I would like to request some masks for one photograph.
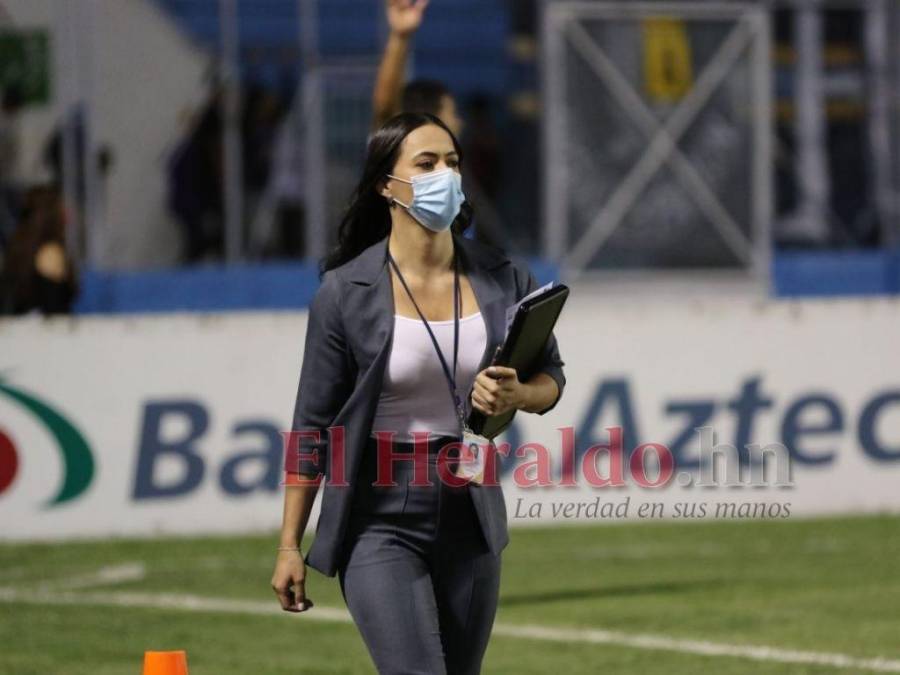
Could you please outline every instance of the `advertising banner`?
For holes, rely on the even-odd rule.
[[[574,292],[556,332],[568,382],[561,402],[545,416],[519,412],[510,430],[496,440],[510,526],[640,518],[782,518],[830,513],[900,511],[900,304],[886,299],[760,303],[734,298],[678,302],[620,303]],[[27,318],[0,322],[0,537],[7,539],[261,531],[280,526],[284,432],[289,430],[303,353],[306,314],[293,312],[60,319]],[[310,526],[314,525],[321,499],[317,499]]]

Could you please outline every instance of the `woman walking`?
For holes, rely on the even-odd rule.
[[[363,174],[338,232],[338,244],[322,263],[322,281],[311,304],[291,437],[297,447],[288,447],[282,533],[272,585],[285,611],[305,611],[314,606],[305,586],[307,564],[328,576],[338,576],[345,603],[380,673],[479,674],[496,612],[502,552],[509,540],[506,509],[500,484],[444,481],[438,462],[440,448],[450,447],[448,471],[454,473],[464,418],[473,407],[491,416],[513,409],[544,414],[556,405],[566,384],[555,336],[548,341],[540,368],[523,383],[514,369],[489,366],[495,348],[504,341],[506,309],[538,285],[525,264],[509,259],[500,249],[461,236],[466,226],[459,214],[464,197],[460,181],[461,151],[456,138],[441,120],[429,114],[400,113],[370,136]],[[324,492],[314,540],[305,557],[299,545],[323,474]]]

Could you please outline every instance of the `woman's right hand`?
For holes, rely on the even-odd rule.
[[[291,612],[301,612],[306,611],[314,605],[313,601],[305,595],[305,580],[306,570],[304,560],[301,551],[279,551],[271,583],[272,587],[278,598],[283,610]]]

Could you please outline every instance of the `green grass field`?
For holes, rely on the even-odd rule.
[[[885,658],[883,670],[900,669],[900,517],[881,516],[810,520],[625,524],[511,529],[511,545],[504,551],[501,596],[495,629],[484,664],[484,673],[865,673],[872,659]],[[181,538],[0,546],[0,672],[4,675],[112,675],[139,673],[144,649],[187,649],[191,675],[327,673],[374,673],[355,627],[326,608],[345,609],[336,580],[311,572],[307,590],[317,605],[307,614],[281,613],[269,585],[277,537],[273,533],[250,537]],[[825,663],[793,662],[784,658],[752,659],[745,655],[696,653],[696,640],[734,648],[749,645],[777,648],[776,654],[813,652],[850,657],[844,661],[827,656]],[[515,633],[521,625],[615,631],[610,639],[542,639]],[[93,577],[100,568],[143,564],[143,573],[117,580]],[[222,607],[167,607],[197,597],[230,602]],[[669,642],[623,643],[621,636],[663,636]]]

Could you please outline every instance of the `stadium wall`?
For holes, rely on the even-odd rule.
[[[578,473],[576,486],[533,489],[515,484],[514,465],[536,459],[535,450],[506,462],[503,477],[510,525],[642,517],[688,518],[688,504],[706,503],[710,510],[689,517],[715,517],[718,503],[765,505],[760,518],[900,510],[900,301],[886,298],[758,302],[736,298],[634,303],[575,290],[556,332],[569,377],[564,400],[545,416],[521,414],[504,438],[514,449],[526,441],[542,443],[558,461],[569,437],[574,457],[582,458],[589,445],[611,442],[610,427],[621,426],[625,451],[641,442],[663,444],[677,459],[676,468],[690,474],[699,451],[697,427],[712,427],[716,443],[783,445],[791,458],[790,482],[709,487],[685,486],[674,478],[666,487],[642,487],[633,472],[622,487],[596,488]],[[46,318],[32,317],[0,322],[0,539],[24,539],[169,533],[246,532],[278,527],[280,520],[281,433],[290,423],[305,338],[306,312],[187,315]],[[650,451],[645,478],[651,483],[658,468]],[[659,513],[641,512],[642,504],[661,504]],[[719,516],[740,517],[735,508]]]

